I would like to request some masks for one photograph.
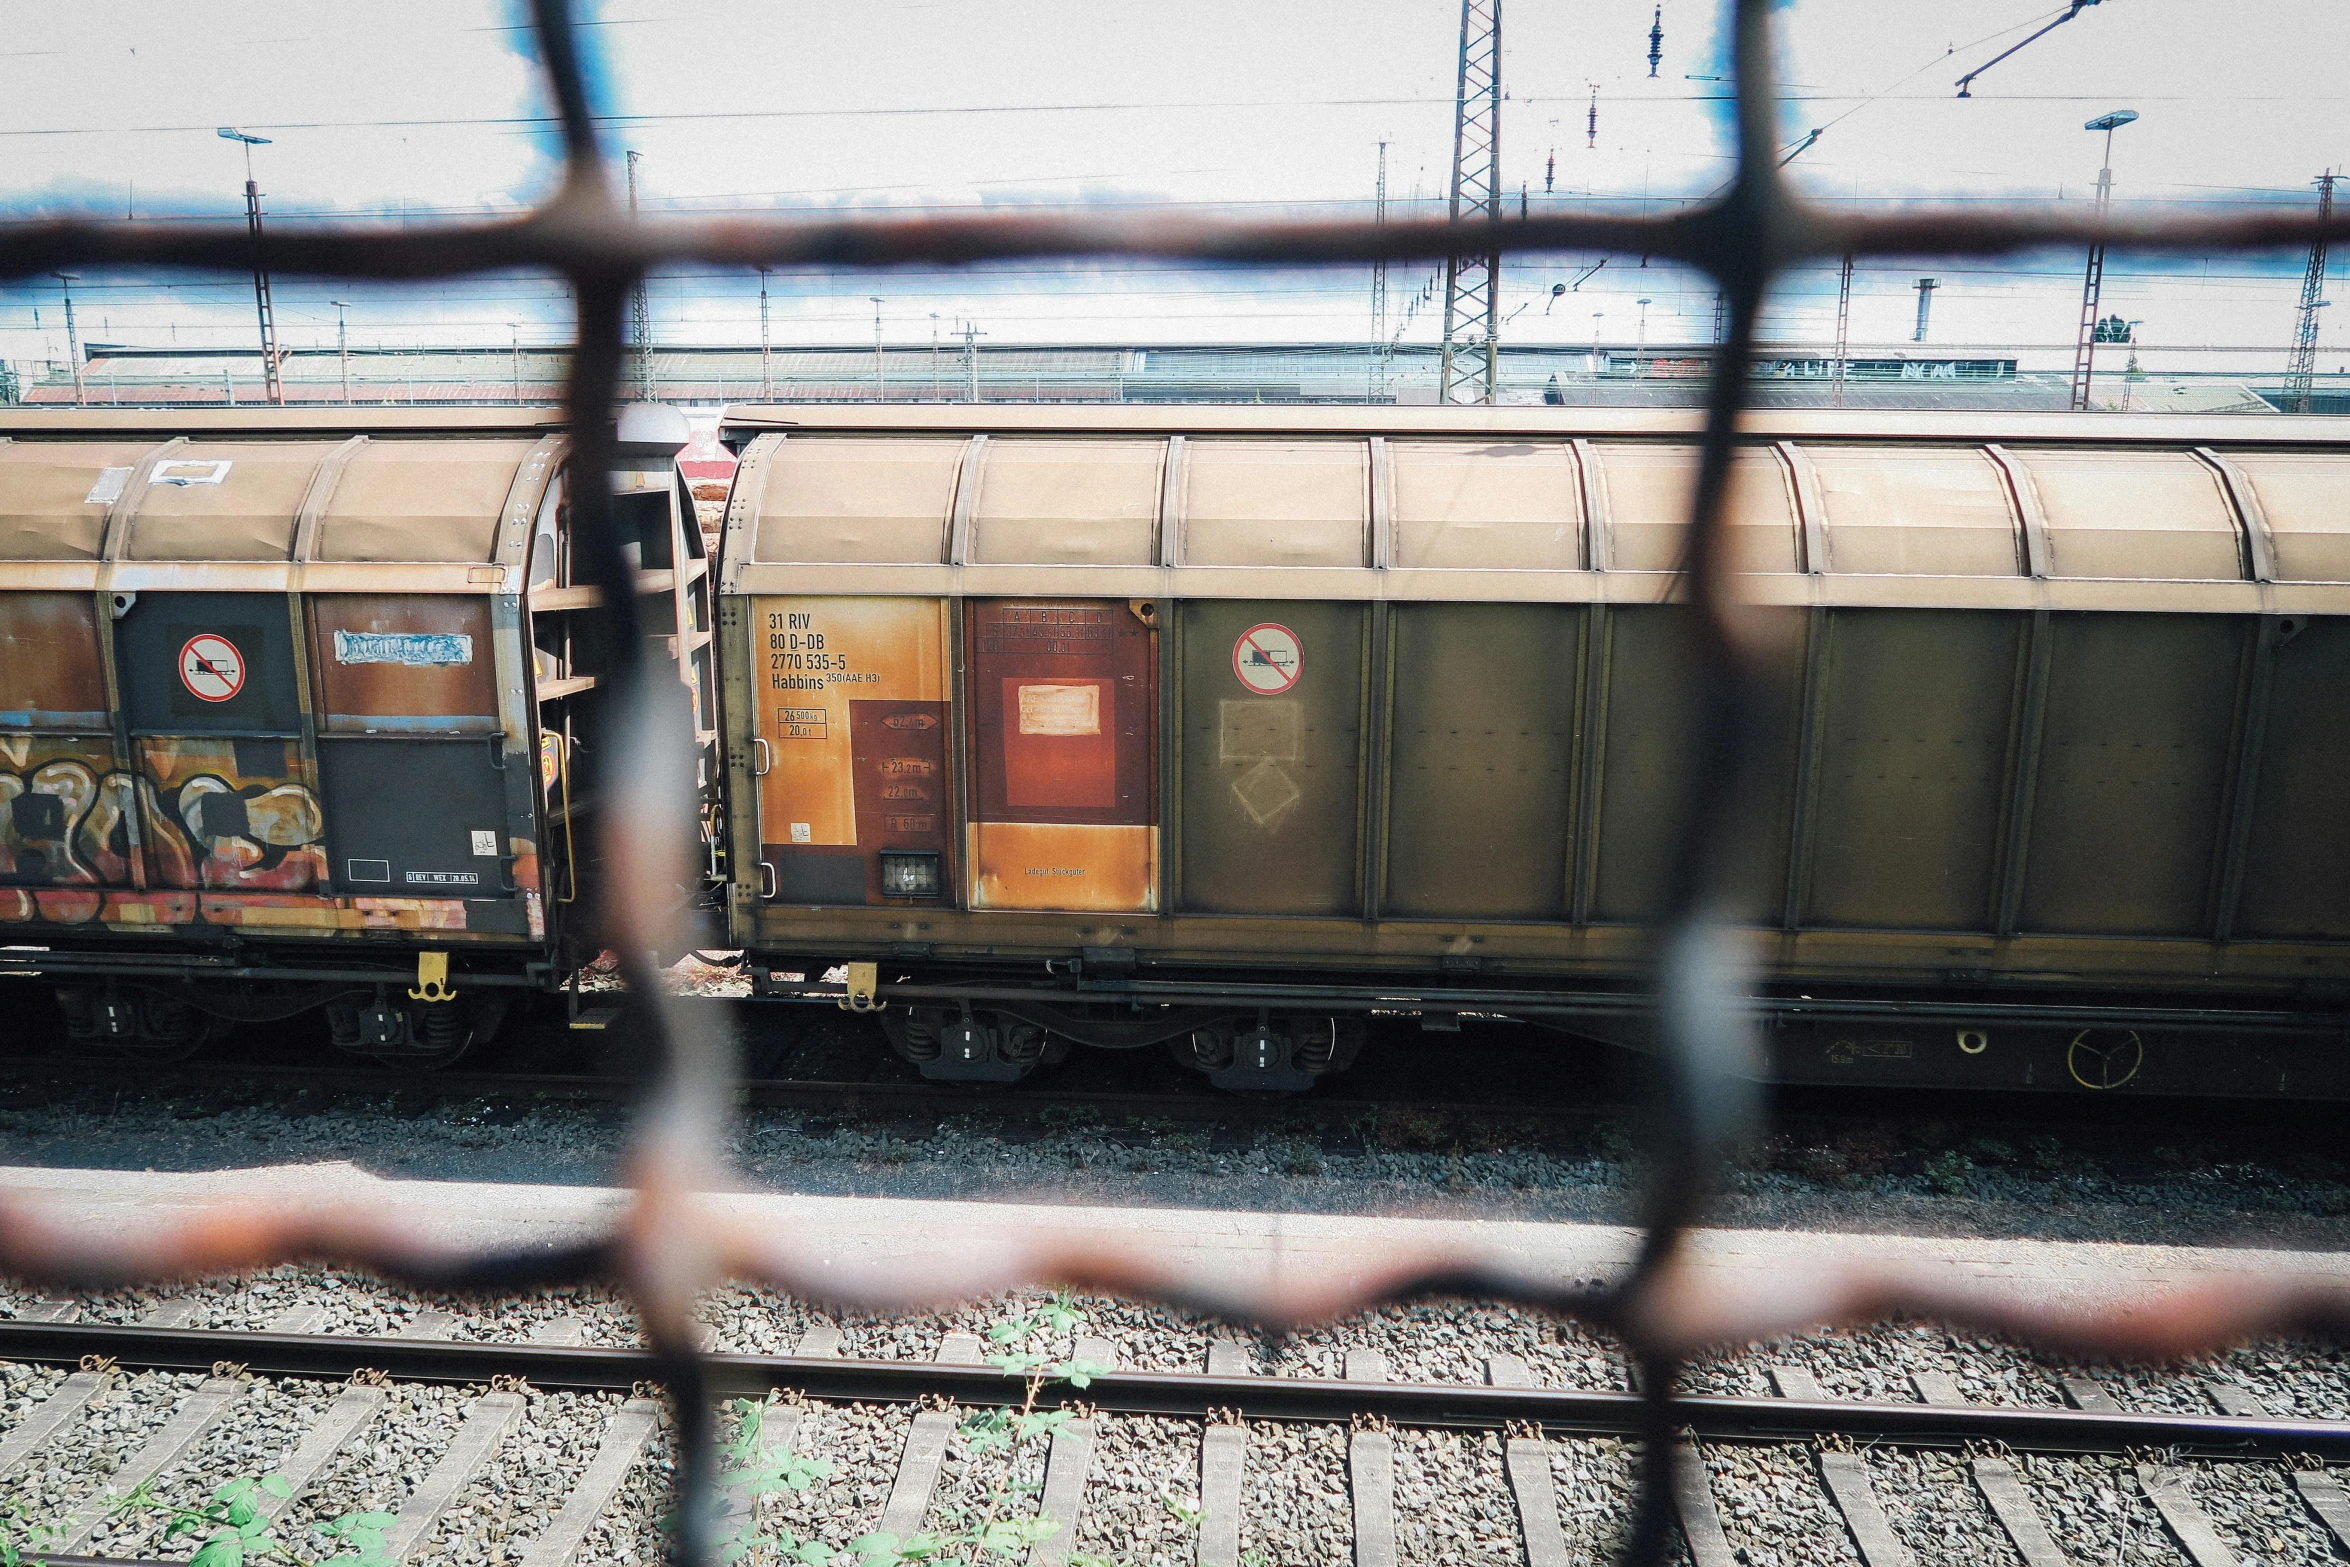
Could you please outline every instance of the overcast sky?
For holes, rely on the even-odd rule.
[[[846,210],[1111,201],[1302,209],[1368,203],[1383,139],[1393,200],[1441,201],[1447,181],[1460,8],[1449,0],[1161,0],[869,0],[857,6],[778,0],[613,0],[591,8],[609,147],[639,150],[646,210]],[[271,212],[414,223],[526,206],[548,189],[553,151],[518,7],[489,0],[404,0],[398,4],[0,2],[0,199],[10,215],[239,216],[243,153],[213,132],[230,124],[273,138],[254,158]],[[1952,80],[2064,8],[2041,0],[1798,0],[1782,9],[1786,140],[1826,128],[1792,167],[1813,193],[1842,200],[2089,196],[2100,146],[2081,122],[2118,106],[2143,116],[2115,138],[2116,198],[2131,201],[2306,201],[2314,174],[2350,163],[2341,63],[2350,57],[2350,7],[2339,0],[2104,0],[1991,73],[1961,102]],[[1646,74],[1652,0],[1511,0],[1505,35],[1504,177],[1533,202],[1668,201],[1712,190],[1728,173],[1718,3],[1665,0],[1659,75]],[[775,279],[778,341],[871,341],[874,293],[897,343],[970,318],[995,341],[1362,339],[1369,328],[1363,269],[1282,273],[1082,266]],[[1855,340],[1907,338],[1917,272],[1937,272],[1936,340],[2068,343],[2077,306],[2077,257],[2015,265],[1890,269],[1862,277]],[[562,300],[541,279],[472,279],[407,294],[286,280],[278,298],[290,342],[332,340],[332,297],[354,298],[353,334],[364,341],[562,339]],[[2107,299],[2154,343],[2283,342],[2290,332],[2300,259],[2121,268]],[[1509,328],[1523,341],[1630,340],[1645,295],[1651,341],[1709,336],[1711,285],[1617,259],[1560,308],[1531,304]],[[236,281],[89,277],[79,286],[85,337],[103,341],[235,343],[250,333],[250,289]],[[690,276],[655,287],[656,335],[675,341],[755,341],[755,279]],[[43,358],[59,336],[54,287],[0,289],[0,356]],[[1787,336],[1826,331],[1834,279],[1792,279],[1773,325]],[[1542,299],[1569,261],[1544,257],[1509,269],[1505,309]],[[1404,272],[1392,284],[1398,322],[1426,274]],[[1435,337],[1434,304],[1411,321],[1407,342]]]

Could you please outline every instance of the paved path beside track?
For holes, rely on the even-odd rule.
[[[790,1233],[844,1280],[926,1271],[923,1261],[988,1233],[1038,1242],[1076,1229],[1117,1237],[1204,1282],[1335,1282],[1367,1276],[1415,1253],[1469,1246],[1511,1272],[1549,1281],[1599,1280],[1625,1266],[1635,1233],[1621,1226],[1555,1222],[1441,1219],[731,1192],[706,1200],[773,1233]],[[257,1199],[351,1203],[401,1217],[440,1244],[474,1248],[557,1244],[600,1229],[627,1200],[625,1191],[597,1187],[384,1179],[348,1164],[331,1163],[196,1173],[151,1173],[0,1166],[0,1192],[57,1221],[117,1230],[210,1205]],[[2059,1306],[2113,1293],[2286,1276],[2350,1283],[2350,1252],[1722,1229],[1697,1234],[1691,1260],[1726,1287],[1768,1289],[1826,1261],[1946,1270],[1952,1284]]]

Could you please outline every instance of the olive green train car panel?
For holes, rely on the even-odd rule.
[[[1584,610],[1578,606],[1413,604],[1394,609],[1390,666],[1393,681],[1383,915],[1446,919],[1559,920],[1566,917],[1578,659]]]
[[[2350,776],[2350,619],[2295,619],[2276,624],[2273,671],[2261,737],[2257,787],[2252,792],[2241,899],[2234,922],[2235,934],[2256,938],[2350,938],[2350,809],[2345,808],[2346,781]]]
[[[1364,606],[1293,601],[1191,601],[1181,608],[1180,825],[1179,908],[1187,913],[1353,915],[1361,910],[1359,817],[1362,785],[1362,728],[1368,611]]]
[[[1592,827],[1589,919],[1596,924],[1652,921],[1664,914],[1684,804],[1692,690],[1689,611],[1676,606],[1638,606],[1605,611],[1602,638],[1604,711],[1591,722],[1598,748]],[[1794,762],[1792,723],[1779,726],[1780,740],[1757,767],[1736,850],[1740,857],[1731,883],[1736,917],[1778,923],[1782,906]],[[1792,632],[1794,611],[1754,611],[1772,615]],[[1785,661],[1791,670],[1801,667],[1799,657]],[[1791,713],[1796,692],[1784,692]]]
[[[2212,882],[2244,660],[2255,621],[2242,617],[2060,614],[2050,617],[2046,709],[2030,819],[2030,846],[2020,911],[2020,928],[2033,932],[2193,936],[2210,931]]]
[[[1974,611],[1842,610],[1825,616],[1815,728],[1817,757],[1803,923],[1810,927],[1984,930],[1993,918],[2021,640],[2027,617]]]

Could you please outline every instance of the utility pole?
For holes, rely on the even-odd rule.
[[[2328,242],[2323,230],[2332,213],[2334,187],[2337,175],[2330,171],[2317,178],[2320,231],[2311,246],[2300,303],[2295,341],[2288,365],[2285,386],[2285,399],[2289,412],[2310,413],[2320,312],[2328,303],[2323,297],[2328,261]]]
[[[247,173],[245,194],[248,228],[253,247],[253,268],[265,393],[269,404],[283,406],[284,400],[270,280],[263,251],[263,215],[252,165],[252,146],[271,144],[271,139],[247,135],[231,127],[221,127],[216,135],[243,144]]]
[[[933,375],[932,401],[942,401],[942,367],[940,353],[940,315],[932,311],[929,315],[931,326],[930,358]]]
[[[74,390],[74,400],[77,406],[86,402],[83,366],[69,285],[80,275],[59,272],[51,274],[60,281],[63,292],[65,318]]]
[[[868,296],[875,308],[874,321],[876,377],[876,402],[886,401],[886,370],[884,356],[882,308],[884,301],[883,296]]]
[[[352,402],[349,349],[347,331],[347,311],[350,302],[332,299],[331,303],[338,311],[338,355],[340,363],[342,403],[348,407]]]
[[[1463,0],[1449,216],[1457,228],[1466,219],[1480,218],[1497,225],[1501,217],[1499,140],[1501,0]],[[1463,255],[1457,248],[1447,257],[1444,335],[1440,361],[1440,400],[1447,403],[1497,401],[1500,255],[1497,244],[1476,255]],[[1481,316],[1484,352],[1481,377],[1472,357]]]
[[[759,311],[761,370],[761,395],[763,401],[772,402],[774,398],[770,328],[768,269],[761,266],[760,271]]]
[[[1847,376],[1850,302],[1854,270],[1854,257],[1848,252],[1842,259],[1840,270],[1831,393],[1831,406],[1839,408],[1844,407]]]
[[[1384,361],[1388,332],[1388,272],[1386,260],[1382,257],[1374,262],[1371,283],[1371,335],[1372,351],[1366,400],[1376,402],[1384,388]],[[1383,228],[1386,220],[1387,192],[1387,150],[1390,142],[1383,140],[1378,143],[1378,155],[1374,205],[1374,225]]]
[[[966,401],[976,403],[980,400],[976,350],[976,338],[979,334],[974,322],[965,322],[963,333],[965,339],[963,357],[966,385]]]
[[[2101,238],[2091,243],[2085,268],[2083,296],[2069,406],[2076,411],[2086,411],[2090,406],[2096,327],[2101,304],[2102,278],[2107,248]],[[2084,129],[2104,132],[2104,152],[2096,189],[2096,217],[2102,221],[2109,206],[2112,180],[2111,149],[2113,131],[2138,119],[2137,112],[2123,108],[2085,123]]]
[[[648,278],[640,274],[633,288],[631,298],[631,324],[636,346],[638,399],[645,402],[654,401],[656,388],[652,352]],[[632,150],[626,154],[628,202],[632,224],[637,221],[639,212],[637,170],[642,153]]]
[[[1931,298],[1938,285],[1938,279],[1931,277],[1922,277],[1915,282],[1918,298],[1913,341],[1919,343],[1927,343],[1930,323]]]
[[[512,360],[512,390],[514,403],[518,406],[523,402],[518,323],[509,322]]]

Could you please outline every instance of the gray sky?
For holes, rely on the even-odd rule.
[[[1447,0],[1137,3],[1133,0],[873,0],[854,6],[762,0],[611,0],[594,8],[611,147],[640,149],[647,210],[889,209],[1105,201],[1310,210],[1367,202],[1383,138],[1394,198],[1440,201],[1447,180],[1458,7]],[[485,0],[404,0],[398,4],[0,2],[0,199],[13,217],[60,213],[237,216],[243,155],[212,128],[234,123],[275,138],[255,159],[272,212],[412,223],[523,206],[547,188],[551,151],[518,8]],[[2103,0],[1955,99],[1952,79],[2063,8],[2052,0],[1799,0],[1782,8],[1787,138],[1827,127],[1794,167],[1809,191],[1836,200],[2089,196],[2100,147],[2081,122],[2123,105],[2143,116],[2115,139],[2117,197],[2133,201],[2304,200],[2316,172],[2350,163],[2341,60],[2350,57],[2350,8],[2336,0]],[[1659,202],[1709,191],[1727,175],[1718,3],[1665,0],[1663,68],[1646,76],[1651,0],[1513,0],[1506,17],[1504,176],[1536,203]],[[1078,266],[775,280],[779,341],[870,341],[875,293],[892,341],[926,342],[931,318],[975,320],[994,341],[1361,339],[1369,324],[1363,271],[1264,273]],[[2078,295],[2075,259],[1889,271],[1863,277],[1855,339],[1906,338],[1917,271],[1938,272],[1937,341],[2069,342]],[[2300,262],[2291,257],[2121,271],[2107,296],[2155,344],[2282,342],[2289,333]],[[560,298],[540,280],[517,277],[351,295],[359,340],[560,338]],[[1518,340],[1579,342],[1630,339],[1645,294],[1651,341],[1706,337],[1713,299],[1704,279],[1619,259],[1547,318],[1537,302],[1511,323]],[[250,331],[250,293],[235,281],[90,277],[79,292],[88,338],[110,341],[241,342]],[[655,289],[657,335],[680,341],[742,341],[756,333],[753,280],[668,278]],[[0,290],[0,356],[44,358],[60,335],[53,287]],[[335,287],[288,280],[279,298],[289,341],[331,338]],[[1833,278],[1792,281],[1773,326],[1785,335],[1825,332]],[[1510,269],[1509,309],[1574,274],[1546,259]],[[1394,279],[1399,318],[1425,272]],[[1406,340],[1434,338],[1434,308],[1414,318]],[[1594,85],[1599,103],[1596,146],[1585,135]]]

